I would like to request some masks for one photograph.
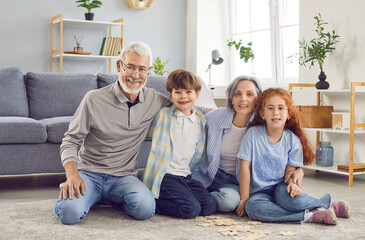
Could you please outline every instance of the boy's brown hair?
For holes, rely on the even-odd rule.
[[[191,72],[184,69],[178,69],[170,73],[167,79],[166,86],[167,91],[171,93],[174,89],[185,89],[189,90],[193,89],[197,92],[201,90],[202,86],[201,80],[196,75]]]

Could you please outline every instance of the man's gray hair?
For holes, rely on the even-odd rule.
[[[261,94],[262,90],[259,82],[257,78],[252,76],[244,75],[243,75],[235,78],[227,88],[226,91],[227,100],[226,105],[227,109],[232,112],[235,112],[234,105],[233,107],[232,101],[234,94],[238,84],[242,81],[250,81],[255,84],[257,93],[257,95]]]
[[[131,41],[125,45],[121,51],[121,52],[118,57],[121,60],[123,60],[124,56],[125,53],[130,52],[135,52],[142,56],[148,56],[149,58],[149,67],[152,66],[152,53],[150,48],[146,43],[140,42],[133,42]]]

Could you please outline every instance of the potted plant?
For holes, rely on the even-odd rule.
[[[332,54],[335,49],[336,44],[339,42],[339,36],[334,29],[330,32],[325,32],[324,25],[329,24],[323,20],[320,13],[313,18],[317,21],[313,24],[317,27],[313,31],[317,32],[317,37],[316,37],[309,41],[303,40],[299,42],[299,54],[298,54],[294,54],[289,58],[297,58],[299,56],[298,60],[300,65],[307,66],[308,63],[310,69],[317,62],[319,66],[320,70],[320,74],[318,77],[320,81],[316,83],[316,89],[329,89],[329,83],[325,81],[327,77],[326,76],[323,69],[323,65],[326,58],[329,54]]]
[[[90,20],[92,21],[94,17],[94,13],[91,13],[91,9],[95,8],[99,8],[102,4],[102,2],[101,1],[93,0],[94,1],[86,0],[78,0],[75,2],[80,4],[76,7],[83,7],[87,9],[88,11],[89,12],[85,13],[85,18],[86,20]]]
[[[238,50],[240,55],[240,59],[243,59],[246,64],[249,60],[250,59],[254,59],[255,57],[252,51],[252,42],[247,43],[247,46],[244,46],[241,39],[238,42],[230,40],[229,39],[227,45],[230,49],[233,45],[237,51]]]
[[[153,70],[154,74],[158,76],[162,76],[166,73],[170,73],[168,71],[164,70],[165,66],[170,62],[170,59],[168,59],[163,62],[162,61],[160,58],[161,57],[158,57],[154,59],[152,65]]]

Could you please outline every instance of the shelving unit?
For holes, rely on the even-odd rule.
[[[80,20],[72,19],[64,19],[62,13],[51,18],[51,72],[53,72],[53,65],[56,58],[60,58],[60,72],[64,71],[63,70],[63,58],[72,58],[83,59],[87,58],[92,59],[102,59],[109,60],[109,73],[111,73],[112,63],[112,59],[117,59],[117,56],[112,56],[90,55],[72,54],[68,54],[64,53],[63,44],[63,35],[64,25],[79,26],[100,26],[109,27],[109,37],[112,37],[112,27],[121,27],[121,40],[122,38],[121,48],[123,48],[124,36],[123,38],[124,32],[124,22],[123,18],[111,22],[95,21]],[[59,40],[60,44],[59,48],[54,48],[54,27],[59,24],[59,32],[60,38]]]
[[[365,174],[365,171],[355,172],[357,169],[361,169],[365,168],[365,164],[362,163],[354,164],[354,138],[355,134],[365,134],[365,129],[359,129],[361,128],[365,128],[365,123],[355,123],[355,93],[365,93],[365,89],[358,89],[358,87],[365,87],[365,82],[351,82],[351,89],[331,90],[319,90],[307,89],[310,88],[314,88],[316,84],[289,84],[289,90],[291,97],[293,93],[313,92],[317,92],[317,103],[318,107],[321,103],[322,94],[341,93],[350,94],[350,130],[343,130],[328,128],[305,128],[306,130],[311,131],[317,131],[316,142],[316,146],[320,145],[319,144],[320,134],[325,132],[343,134],[349,134],[349,162],[348,160],[349,168],[349,172],[345,172],[337,170],[337,166],[335,165],[332,167],[321,167],[313,164],[304,168],[309,169],[320,171],[333,173],[343,175],[347,175],[349,178],[349,186],[352,187],[353,185],[353,176],[358,175]],[[300,90],[296,90],[292,88],[301,88]]]

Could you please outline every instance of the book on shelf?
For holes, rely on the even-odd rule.
[[[122,38],[118,37],[104,37],[102,43],[99,55],[108,56],[116,56],[120,53],[119,52],[121,45]]]
[[[111,37],[111,41],[109,51],[108,49],[108,54],[106,55],[110,56],[113,56],[113,51],[115,46],[116,38],[115,37]]]
[[[102,41],[101,47],[99,55],[103,55],[103,51],[105,46],[106,37],[104,37]]]
[[[102,55],[106,56],[110,47],[110,42],[111,38],[110,37],[106,37],[105,46],[103,50],[103,54]]]
[[[118,56],[119,55],[119,51],[121,46],[121,40],[123,39],[119,38],[118,37],[117,42],[115,49],[114,56]]]

